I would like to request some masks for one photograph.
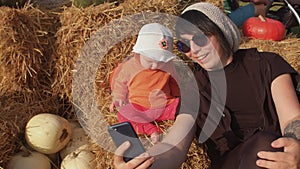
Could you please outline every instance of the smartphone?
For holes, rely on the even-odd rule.
[[[114,143],[118,148],[122,143],[126,142],[124,141],[129,141],[131,144],[130,148],[124,153],[124,161],[127,162],[134,158],[135,157],[145,152],[144,146],[142,144],[140,140],[132,126],[131,123],[127,122],[121,122],[123,123],[118,123],[110,126],[108,127],[108,131],[111,136]]]

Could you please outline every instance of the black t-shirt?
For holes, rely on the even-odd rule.
[[[199,127],[198,134],[200,133],[205,121],[208,119],[207,115],[211,105],[211,99],[204,95],[209,95],[213,97],[211,88],[217,93],[225,94],[225,102],[223,116],[218,125],[214,133],[210,138],[210,141],[214,142],[215,146],[221,154],[231,149],[250,135],[256,130],[260,128],[264,130],[269,130],[279,133],[279,124],[271,94],[271,84],[274,79],[279,76],[287,73],[295,75],[299,75],[282,57],[274,53],[266,52],[259,53],[256,49],[245,49],[235,52],[233,61],[222,70],[207,73],[205,70],[201,69],[195,73],[198,83],[202,99],[200,106],[200,110],[197,121]],[[226,83],[214,83],[215,79],[220,79],[223,75],[219,72],[224,70]],[[226,92],[218,89],[224,89],[224,84],[226,85]],[[214,101],[218,102],[223,100],[218,98]]]
[[[244,136],[255,129],[259,127],[263,122],[263,118],[261,110],[257,101],[257,96],[254,88],[260,86],[254,86],[248,74],[254,73],[248,71],[243,65],[248,63],[243,61],[243,56],[239,56],[239,52],[234,55],[234,61],[225,67],[224,70],[226,75],[227,85],[227,92],[226,107],[231,111],[232,122],[231,126],[234,131],[239,132]],[[261,56],[264,57],[264,61],[270,66],[270,73],[272,81],[280,75],[288,73],[295,73],[295,71],[283,58],[276,54],[270,53],[262,53]],[[271,87],[271,84],[268,85]]]

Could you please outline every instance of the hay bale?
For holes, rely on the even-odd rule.
[[[170,14],[178,14],[179,10],[177,10],[179,4],[174,0],[167,1],[149,1],[145,2],[137,1],[125,1],[118,6],[113,3],[106,3],[96,6],[92,6],[84,9],[80,9],[73,6],[64,10],[60,15],[61,26],[56,35],[58,47],[57,51],[59,56],[56,61],[56,67],[55,80],[52,85],[54,94],[58,94],[62,96],[71,97],[72,71],[74,67],[74,63],[76,60],[85,42],[102,27],[111,21],[117,19],[122,18],[123,16],[135,14],[144,11],[162,12],[166,12]],[[129,49],[132,46],[128,46]]]
[[[72,71],[74,68],[74,64],[79,54],[82,47],[92,34],[96,32],[100,27],[110,20],[115,17],[119,17],[122,12],[122,8],[117,7],[112,9],[110,13],[111,6],[103,6],[105,7],[100,6],[86,8],[82,10],[73,6],[64,10],[60,15],[60,19],[61,25],[60,29],[56,32],[58,48],[57,51],[59,57],[55,59],[56,67],[55,65],[56,71],[54,76],[53,89],[53,93],[60,96],[69,98],[71,97],[72,77]]]
[[[55,58],[55,49],[54,45],[57,22],[56,14],[51,12],[47,13],[35,8],[28,3],[22,8],[17,9],[6,7],[0,7],[0,39],[0,103],[0,121],[1,127],[0,131],[2,138],[1,142],[0,161],[0,166],[5,166],[12,155],[17,152],[24,141],[23,134],[26,122],[34,115],[45,112],[63,115],[66,110],[60,99],[54,96],[48,95],[51,91],[51,62],[51,56]],[[63,109],[62,114],[60,111]]]
[[[6,92],[39,89],[50,91],[50,72],[48,68],[52,66],[47,65],[50,57],[49,56],[52,52],[54,48],[52,47],[53,37],[53,32],[56,26],[54,17],[43,12],[38,9],[32,7],[31,5],[27,4],[23,9],[16,9],[5,7],[1,7],[0,14],[0,39],[1,37],[0,46],[0,95]]]

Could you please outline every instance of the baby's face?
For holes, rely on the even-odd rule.
[[[145,56],[141,55],[140,56],[140,62],[143,67],[147,69],[160,69],[167,63],[163,62],[157,61]]]

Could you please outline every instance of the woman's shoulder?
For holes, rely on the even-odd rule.
[[[273,52],[264,51],[260,51],[256,48],[247,48],[243,49],[240,49],[235,52],[234,55],[236,57],[253,58],[251,59],[255,58],[257,59],[261,57],[262,53],[264,55],[275,56],[275,54],[278,58],[279,55]]]
[[[262,71],[271,73],[272,79],[273,79],[282,74],[288,73],[291,74],[297,74],[296,70],[280,55],[274,52],[264,51],[259,51],[255,48],[251,48],[249,49],[241,49],[236,52],[234,56],[234,58],[238,63],[244,65],[242,66],[247,68],[247,67],[251,69],[262,69],[267,71]]]
[[[274,52],[264,51],[258,51],[258,49],[256,48],[250,48],[246,49],[240,49],[236,52],[234,54],[234,59],[238,60],[251,61],[257,61],[274,62],[286,62],[283,58],[283,57],[278,54]]]

